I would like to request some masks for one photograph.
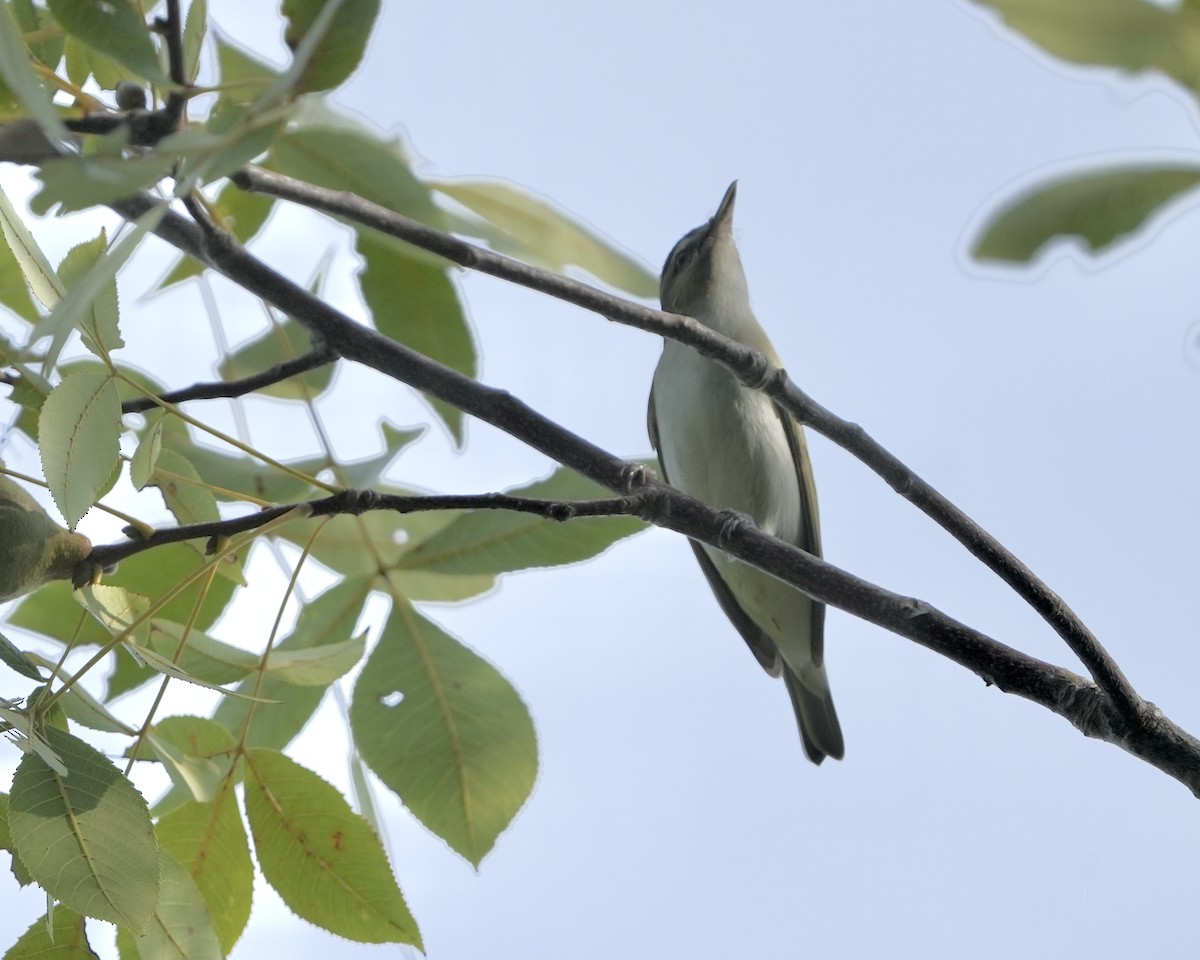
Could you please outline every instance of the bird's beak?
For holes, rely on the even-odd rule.
[[[714,231],[719,229],[730,230],[732,226],[733,212],[736,198],[737,182],[735,179],[729,186],[712,220],[712,226]]]

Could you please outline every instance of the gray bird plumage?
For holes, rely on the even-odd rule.
[[[747,513],[763,530],[818,556],[821,550],[815,486],[800,424],[764,395],[746,388],[727,370],[677,342],[666,340],[650,394],[647,426],[667,481],[714,507]],[[827,756],[841,760],[845,750],[824,667],[824,607],[794,588],[711,547],[693,542],[691,547],[720,606],[759,662],[772,676],[783,675],[793,705],[806,755],[817,765]],[[736,182],[729,187],[714,218],[686,234],[674,247],[663,269],[660,293],[663,310],[687,315],[779,362],[776,352],[751,310],[744,272],[731,231]]]

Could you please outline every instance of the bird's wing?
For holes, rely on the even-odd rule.
[[[799,485],[801,508],[800,528],[796,546],[819,558],[822,554],[818,509],[814,479],[801,426],[791,413],[776,406],[790,449]],[[814,664],[819,668],[823,662],[825,604],[813,601],[811,618],[811,655]]]
[[[739,604],[710,558],[703,545],[693,540],[688,541],[720,607],[747,644],[755,658],[767,673],[773,677],[781,676],[782,660],[773,639],[755,623]],[[660,455],[660,470],[665,480],[670,483],[666,465],[662,460],[656,418],[653,388],[648,403],[647,426],[652,445]],[[823,624],[823,606],[815,603],[814,609],[820,607]],[[818,626],[814,618],[814,627]]]

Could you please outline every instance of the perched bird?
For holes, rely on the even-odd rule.
[[[819,557],[821,550],[815,487],[802,430],[796,420],[761,393],[743,386],[731,372],[688,347],[668,339],[654,375],[648,410],[648,430],[667,482],[711,506],[748,514],[760,529]],[[693,551],[724,613],[741,634],[760,663],[773,677],[782,674],[792,701],[806,755],[817,765],[826,757],[843,758],[844,745],[823,662],[824,606],[791,586],[712,547],[692,541]],[[660,296],[663,310],[690,316],[712,329],[762,353],[780,366],[778,355],[752,312],[745,274],[731,230],[737,182],[730,185],[713,219],[687,233],[672,249],[661,275]]]
[[[92,549],[90,541],[83,535],[71,532],[55,523],[41,506],[22,487],[0,474],[0,603],[33,591],[53,579],[71,579],[77,565],[87,558]]]

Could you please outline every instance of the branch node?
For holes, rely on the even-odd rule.
[[[754,519],[748,514],[739,511],[729,510],[722,510],[716,515],[720,525],[717,546],[722,549],[726,549],[732,546],[744,528],[758,529]]]
[[[650,481],[657,476],[645,463],[630,462],[623,466],[620,476],[620,487],[622,496],[631,496],[646,489]]]

